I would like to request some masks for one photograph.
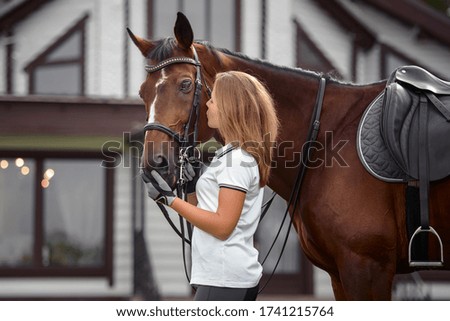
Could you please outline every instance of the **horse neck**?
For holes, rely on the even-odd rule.
[[[306,138],[310,117],[312,115],[315,98],[318,88],[320,76],[316,73],[304,71],[298,69],[278,67],[273,65],[256,60],[232,56],[227,56],[226,70],[237,70],[249,73],[261,80],[265,84],[276,103],[277,113],[282,127],[290,127],[289,124],[294,120],[297,127],[295,137],[301,136]],[[292,138],[292,133],[282,129],[280,139],[285,140]]]
[[[278,145],[284,144],[283,150],[278,149],[275,153],[275,162],[277,166],[273,169],[269,186],[286,200],[293,186],[298,170],[298,166],[286,166],[287,161],[293,164],[299,164],[302,145],[306,142],[319,86],[320,74],[289,68],[282,68],[265,63],[231,55],[226,58],[225,70],[238,70],[250,73],[263,81],[272,95],[276,103],[277,113],[281,124]],[[385,86],[383,82],[364,86],[359,86],[340,83],[336,81],[328,81],[322,109],[321,124],[321,132],[330,131],[341,138],[349,140],[349,148],[354,142],[354,138],[359,121],[365,108]],[[319,133],[319,140],[323,138]]]

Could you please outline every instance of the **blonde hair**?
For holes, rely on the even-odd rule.
[[[218,108],[220,125],[219,131],[223,138],[235,145],[239,144],[239,146],[253,156],[257,162],[260,176],[260,187],[265,186],[269,179],[271,166],[273,155],[273,145],[277,138],[279,124],[274,105],[274,101],[268,91],[263,84],[254,77],[246,73],[237,71],[230,71],[217,74],[214,86],[213,95],[214,101]]]

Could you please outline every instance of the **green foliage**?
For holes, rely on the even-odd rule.
[[[448,11],[449,6],[446,0],[422,0],[430,6],[434,8],[439,11],[443,12],[447,14],[447,9]]]

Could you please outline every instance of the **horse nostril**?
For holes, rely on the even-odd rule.
[[[161,169],[162,168],[167,168],[168,166],[168,162],[167,158],[163,155],[157,155],[154,160],[154,167],[157,168]]]

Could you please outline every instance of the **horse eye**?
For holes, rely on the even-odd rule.
[[[190,80],[183,80],[180,85],[180,89],[183,93],[187,93],[191,91],[192,87],[192,81]]]

